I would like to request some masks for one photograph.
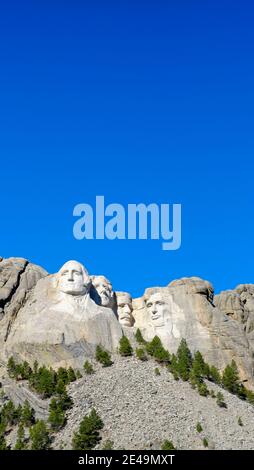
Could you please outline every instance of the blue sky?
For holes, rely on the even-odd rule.
[[[90,273],[105,274],[112,282],[116,290],[126,290],[138,297],[147,286],[164,285],[177,277],[197,275],[212,281],[216,291],[235,287],[238,283],[254,282],[253,268],[254,262],[253,250],[254,230],[253,214],[254,86],[254,33],[253,26],[254,8],[251,2],[197,1],[131,1],[111,2],[61,1],[15,2],[11,1],[1,5],[0,26],[0,174],[1,202],[0,225],[0,256],[21,256],[43,266],[50,272],[55,272],[67,259],[77,259],[84,263]],[[104,195],[106,203],[181,203],[183,212],[182,247],[177,252],[162,251],[160,241],[143,241],[75,240],[72,234],[74,205],[83,202],[94,205],[96,195]]]

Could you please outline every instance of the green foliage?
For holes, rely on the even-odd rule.
[[[72,442],[72,446],[74,450],[89,450],[93,449],[100,440],[99,432],[103,427],[103,423],[95,409],[92,409],[91,413],[83,418],[80,424],[79,431],[74,433],[74,436]]]
[[[11,426],[18,424],[20,420],[21,416],[20,411],[20,405],[16,408],[14,404],[10,399],[8,402],[3,405],[1,412],[1,421],[5,427],[7,424]]]
[[[156,349],[161,348],[163,347],[160,338],[157,336],[155,336],[152,340],[152,341],[147,343],[146,345],[146,349],[149,355],[154,356]]]
[[[176,450],[176,449],[171,441],[167,440],[164,440],[163,444],[162,442],[161,450]]]
[[[222,380],[223,387],[230,392],[234,394],[238,394],[239,393],[239,389],[240,383],[238,371],[237,366],[234,360],[232,360],[231,364],[226,366],[226,367],[223,373]]]
[[[31,450],[50,450],[51,439],[50,436],[48,429],[45,422],[41,420],[39,420],[30,428]]]
[[[91,363],[87,360],[86,360],[83,367],[84,367],[85,373],[89,375],[94,374],[95,372]]]
[[[76,372],[76,379],[78,379],[82,378],[82,375],[80,371],[78,369]]]
[[[0,450],[9,450],[9,446],[8,448],[5,438],[3,434],[1,434],[0,437]]]
[[[38,368],[37,372],[33,371],[32,375],[30,376],[29,383],[31,387],[32,388],[39,394],[44,398],[48,398],[52,396],[55,392],[57,380],[57,376],[56,372],[51,369],[47,369],[45,366],[41,366],[43,367]]]
[[[161,375],[160,371],[158,367],[156,367],[155,370],[155,375],[157,376]]]
[[[110,354],[99,345],[96,348],[96,360],[102,364],[104,368],[105,367],[108,367],[112,365],[113,364]]]
[[[207,448],[209,444],[208,445],[208,441],[207,438],[203,438],[203,445],[206,449]]]
[[[24,363],[19,364],[15,363],[14,357],[10,357],[8,361],[7,368],[8,373],[11,378],[15,378],[17,380],[28,380],[32,372],[32,370],[27,361],[22,362]]]
[[[209,376],[209,380],[210,380],[215,383],[219,385],[221,384],[221,376],[218,369],[214,366],[212,366],[210,367]]]
[[[55,389],[55,392],[59,395],[61,396],[62,395],[66,393],[66,386],[63,380],[60,378],[57,382]]]
[[[156,362],[160,363],[164,363],[168,364],[170,361],[170,355],[168,351],[162,346],[155,349],[153,356],[156,361]]]
[[[209,368],[208,364],[206,364],[201,353],[198,350],[194,355],[194,356],[191,369],[193,378],[194,377],[196,377],[197,382],[201,382],[203,378],[208,378],[209,376]]]
[[[203,382],[198,384],[198,392],[201,396],[205,396],[205,397],[209,395],[209,391],[205,383],[206,382]]]
[[[21,417],[21,422],[24,426],[29,427],[35,423],[35,414],[34,409],[31,408],[28,401],[26,400],[23,407]]]
[[[59,430],[65,425],[66,421],[64,410],[62,408],[61,400],[60,403],[57,399],[53,398],[51,401],[49,409],[50,411],[48,421],[53,431],[57,431]]]
[[[148,359],[146,352],[144,348],[137,348],[136,351],[136,356],[139,360],[143,361],[147,361]]]
[[[25,435],[24,428],[22,424],[21,423],[18,429],[17,436],[17,440],[15,445],[14,450],[26,450],[27,448],[27,444],[25,439]]]
[[[135,338],[138,343],[144,345],[146,344],[146,341],[145,341],[139,328],[138,328],[135,334]]]
[[[254,392],[251,391],[246,389],[246,397],[247,401],[253,405],[254,405]]]
[[[243,423],[241,417],[239,417],[238,420],[238,424],[239,426],[243,426]]]
[[[68,385],[70,381],[69,382],[68,370],[62,367],[60,367],[57,372],[57,383],[60,382],[64,384],[64,385]]]
[[[196,429],[198,433],[201,433],[203,429],[201,424],[200,423],[199,421],[196,426]]]
[[[71,367],[69,367],[67,373],[68,371],[68,384],[72,382],[76,381],[76,375],[74,369]]]
[[[73,382],[77,377],[74,371],[71,367],[68,370],[62,367],[56,372],[51,368],[49,369],[45,366],[39,367],[38,363],[39,362],[35,361],[32,370],[27,361],[22,362],[24,363],[16,364],[13,357],[11,357],[8,362],[8,366],[7,367],[9,375],[17,380],[29,380],[29,386],[39,394],[43,398],[48,398],[56,393],[60,393],[59,391],[59,387],[62,387],[62,389],[71,382]]]
[[[119,352],[121,356],[125,357],[132,356],[133,353],[133,349],[127,336],[123,335],[120,340],[119,343]]]
[[[224,400],[224,397],[222,393],[220,392],[218,392],[217,395],[216,402],[218,406],[223,408],[227,408],[227,406]]]
[[[7,371],[10,377],[12,378],[16,378],[17,371],[16,368],[16,364],[14,359],[13,356],[9,358],[7,365]]]
[[[110,440],[106,440],[103,445],[102,448],[102,450],[112,450],[114,445],[114,442]]]
[[[157,335],[152,340],[151,342],[146,343],[146,349],[149,355],[153,356],[156,361],[160,363],[162,363],[169,364],[170,360],[170,355],[168,351],[164,348],[160,339]]]
[[[191,353],[187,345],[186,339],[182,339],[177,351],[177,370],[181,379],[185,381],[189,380],[190,371],[192,364],[192,358]]]
[[[172,354],[171,357],[169,365],[167,366],[170,372],[172,373],[175,380],[179,380],[178,365],[178,363],[177,358],[175,354]]]

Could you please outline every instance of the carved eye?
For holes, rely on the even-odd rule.
[[[152,305],[152,303],[147,303],[147,307],[150,308]]]

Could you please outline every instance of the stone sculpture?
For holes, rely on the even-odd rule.
[[[117,306],[117,313],[119,321],[122,326],[131,327],[132,327],[134,323],[134,319],[132,313],[133,308],[132,307],[132,298],[129,293],[125,292],[116,292]]]
[[[91,276],[92,286],[94,290],[94,294],[91,293],[95,301],[100,305],[110,308],[114,308],[115,304],[115,295],[112,286],[111,282],[104,276],[102,275],[99,275],[95,276]]]

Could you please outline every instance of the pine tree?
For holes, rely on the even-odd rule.
[[[91,363],[87,360],[86,360],[83,367],[84,367],[85,373],[88,375],[94,374],[95,372]]]
[[[55,398],[54,397],[51,401],[49,408],[50,412],[48,420],[53,431],[57,431],[61,429],[64,425],[66,421],[65,414],[61,407]]]
[[[76,380],[80,379],[81,377],[82,379],[82,375],[79,370],[76,370]]]
[[[187,343],[185,339],[182,339],[177,351],[177,360],[178,358],[177,370],[182,380],[187,381],[189,378],[190,371],[192,363],[192,358],[191,353],[188,347]]]
[[[32,370],[30,366],[27,361],[25,361],[21,364],[20,369],[20,374],[23,380],[28,380],[30,377],[32,373]]]
[[[178,363],[177,358],[175,354],[172,354],[171,357],[170,362],[168,366],[169,371],[172,373],[175,380],[179,380],[178,365]]]
[[[234,394],[238,394],[239,392],[240,383],[239,376],[237,368],[237,366],[234,360],[232,360],[231,364],[226,366],[226,367],[223,373],[222,379],[222,383],[225,389]]]
[[[66,393],[66,386],[63,380],[61,379],[59,379],[56,385],[56,386],[55,390],[58,395],[60,396]]]
[[[161,449],[164,450],[176,450],[176,449],[171,441],[167,440],[163,440],[165,441],[162,443]]]
[[[146,349],[149,355],[154,356],[155,351],[158,349],[163,347],[160,338],[156,335],[152,340],[152,341],[147,343],[146,345]]]
[[[41,420],[36,422],[33,427],[30,428],[31,450],[50,450],[51,439],[46,425],[44,421]]]
[[[58,403],[59,408],[63,411],[65,411],[69,409],[73,406],[73,401],[69,395],[68,395],[67,392],[63,393],[57,397]]]
[[[17,440],[15,445],[14,450],[26,450],[27,448],[27,444],[26,444],[24,428],[22,424],[20,424],[20,425],[17,432]]]
[[[219,393],[218,391],[217,396],[216,402],[218,406],[223,408],[227,408],[227,406],[224,400],[224,397],[222,393],[220,391]]]
[[[221,377],[219,371],[215,366],[211,366],[210,368],[209,375],[209,379],[213,382],[219,385],[221,384]]]
[[[120,340],[119,343],[119,352],[121,356],[125,357],[132,356],[133,353],[133,349],[127,336],[123,335]]]
[[[13,425],[17,424],[17,416],[16,409],[14,404],[10,399],[8,402],[3,405],[1,412],[1,421],[6,425],[8,424],[12,426]]]
[[[135,334],[135,338],[138,343],[141,344],[145,345],[146,343],[146,341],[145,341],[139,328],[138,328]]]
[[[76,381],[76,375],[74,369],[71,367],[69,367],[68,372],[68,383],[70,383]]]
[[[198,350],[194,355],[192,366],[193,373],[199,381],[202,377],[208,378],[209,374],[209,368],[208,364],[206,364],[201,353]]]
[[[68,385],[69,381],[68,371],[65,368],[61,367],[60,367],[57,372],[57,383],[61,381],[64,385]]]
[[[147,361],[148,359],[148,358],[144,349],[142,348],[137,348],[136,351],[136,356],[139,360],[143,361]]]
[[[108,367],[112,365],[113,364],[110,354],[99,345],[96,348],[96,360],[102,364],[104,368],[105,367]]]
[[[205,383],[206,382],[203,382],[198,384],[198,391],[201,396],[205,396],[205,397],[209,395],[209,391]]]
[[[170,361],[170,355],[168,351],[162,346],[157,348],[156,348],[153,355],[154,359],[159,363],[163,363],[168,364]]]
[[[89,450],[93,449],[100,440],[99,432],[103,427],[103,423],[95,410],[93,409],[90,414],[84,417],[80,424],[79,431],[74,433],[74,436],[72,442],[72,446],[74,450]]]
[[[7,369],[8,375],[12,378],[16,378],[17,373],[17,369],[15,361],[13,356],[11,356],[8,361],[7,365]]]
[[[28,401],[26,400],[23,407],[21,418],[21,422],[25,427],[29,427],[35,423],[35,413],[33,407],[32,409]]]

